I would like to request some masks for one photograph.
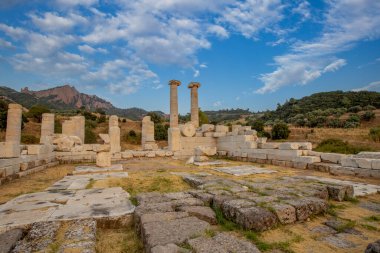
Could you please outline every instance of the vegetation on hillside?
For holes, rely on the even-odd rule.
[[[347,154],[356,154],[362,151],[371,151],[371,148],[367,147],[368,148],[361,147],[357,147],[352,145],[347,142],[337,139],[326,139],[321,142],[314,150],[316,151],[323,152]]]

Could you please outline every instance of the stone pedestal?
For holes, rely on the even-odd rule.
[[[188,86],[191,90],[191,121],[195,127],[196,128],[200,127],[199,126],[199,116],[198,97],[198,88],[200,87],[200,83],[196,82],[191,82]]]
[[[7,122],[7,126],[6,130],[5,143],[1,144],[0,149],[0,156],[6,158],[19,157],[20,155],[21,130],[22,118],[22,106],[18,104],[8,104]]]
[[[100,151],[102,152],[98,152],[96,156],[96,165],[99,167],[110,167],[111,165],[111,153],[106,151]]]
[[[113,115],[109,117],[109,133],[111,149],[111,154],[113,154],[117,153],[121,151],[120,138],[120,129],[118,125],[118,117],[115,115]]]
[[[154,122],[151,121],[151,117],[149,116],[145,116],[142,121],[142,139],[141,141],[143,150],[154,150],[158,149],[158,147],[156,143],[155,144],[154,133]]]
[[[172,151],[176,151],[180,150],[180,130],[177,126],[177,128],[169,128],[168,131],[168,140],[169,150]]]
[[[178,126],[178,86],[182,85],[181,84],[181,82],[176,80],[172,80],[169,82],[170,88],[170,128],[177,128]]]
[[[51,113],[46,113],[42,114],[41,132],[40,143],[43,144],[52,144],[54,132],[54,123],[55,125],[54,119],[55,115]]]

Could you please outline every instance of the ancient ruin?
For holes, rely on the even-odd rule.
[[[178,88],[182,82],[173,79],[170,84],[170,127],[168,131],[168,146],[160,149],[155,141],[154,123],[149,115],[142,119],[141,150],[121,150],[119,121],[116,115],[109,116],[108,131],[99,135],[103,143],[87,144],[84,138],[85,120],[83,116],[73,116],[63,122],[62,133],[54,133],[55,114],[47,113],[42,115],[40,144],[20,145],[22,107],[17,104],[9,104],[5,142],[0,143],[0,184],[61,164],[85,163],[43,191],[21,195],[0,205],[0,239],[0,246],[7,252],[45,251],[54,246],[61,252],[72,249],[76,252],[96,252],[96,231],[102,227],[123,228],[132,223],[142,243],[145,252],[263,252],[263,245],[251,234],[284,229],[290,238],[296,233],[286,225],[292,224],[302,232],[299,237],[309,233],[317,242],[309,245],[312,252],[334,249],[357,253],[365,249],[361,246],[377,247],[377,242],[370,244],[380,234],[377,229],[365,233],[358,228],[349,227],[344,219],[332,215],[333,203],[350,203],[363,196],[376,196],[380,190],[380,152],[362,152],[356,155],[314,152],[310,142],[268,142],[267,138],[258,136],[256,131],[249,126],[235,125],[230,126],[207,124],[199,125],[198,89],[201,84],[194,82],[190,83],[191,95],[190,121],[180,125],[178,115]],[[188,188],[182,191],[159,193],[155,187],[166,180],[161,176],[151,187],[153,191],[135,194],[131,202],[131,195],[125,190],[138,185],[123,187],[104,187],[117,179],[120,185],[129,178],[128,172],[136,163],[144,169],[132,171],[136,173],[149,174],[154,167],[147,170],[143,164],[155,160],[161,166],[176,163],[174,170],[158,168],[156,172],[166,176],[179,178]],[[361,208],[370,215],[380,211],[379,201],[363,200]],[[59,244],[54,245],[57,234],[62,234]],[[292,243],[302,243],[301,239],[293,239]],[[223,232],[218,226],[230,227]],[[272,244],[273,249],[279,249],[278,244]],[[371,183],[364,182],[361,178],[369,179]],[[95,184],[100,184],[95,188],[90,188]],[[228,229],[236,231],[231,234]]]

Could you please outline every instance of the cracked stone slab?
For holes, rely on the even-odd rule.
[[[219,168],[215,168],[214,170],[225,173],[230,174],[236,176],[242,176],[258,174],[269,174],[276,173],[277,171],[264,168],[248,165],[242,165],[244,166],[225,167]]]
[[[352,185],[354,189],[354,197],[370,195],[370,194],[374,194],[380,192],[380,187],[379,185],[375,185],[356,182],[351,181],[341,180],[329,178],[313,176],[300,176],[296,178],[303,178],[309,180],[319,181],[320,182],[329,184],[346,185]]]
[[[223,161],[217,160],[215,161],[211,161],[199,162],[195,162],[193,163],[194,165],[202,167],[203,166],[214,166],[221,165],[230,164],[230,162]]]
[[[74,176],[75,174],[88,173],[93,173],[106,172],[110,172],[123,171],[123,167],[122,164],[115,164],[108,167],[87,166],[77,166],[73,172]]]

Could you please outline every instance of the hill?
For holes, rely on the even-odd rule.
[[[219,123],[223,122],[239,120],[240,118],[250,116],[253,114],[248,110],[250,109],[243,110],[245,109],[236,108],[238,109],[226,109],[215,111],[204,111],[204,112],[208,117],[209,121],[213,123]]]
[[[65,111],[76,110],[84,107],[86,109],[90,111],[95,111],[98,109],[105,111],[109,115],[113,114],[133,120],[139,120],[149,112],[140,108],[130,108],[124,109],[115,107],[110,102],[98,97],[94,95],[90,95],[77,91],[75,87],[69,85],[65,85],[44,90],[36,91],[29,90],[26,86],[19,92],[8,87],[4,86],[0,86],[0,98],[18,103],[27,108],[29,108],[37,104],[46,106],[55,111]],[[161,115],[165,114],[162,112],[155,112]]]

